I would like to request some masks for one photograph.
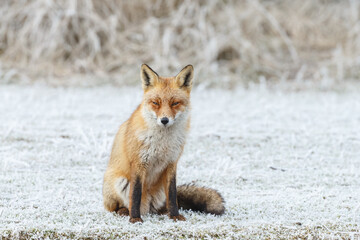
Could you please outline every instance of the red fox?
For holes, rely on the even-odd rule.
[[[184,221],[185,217],[179,214],[178,208],[189,209],[217,215],[223,214],[225,210],[223,197],[215,190],[189,184],[176,187],[176,173],[177,163],[183,151],[186,136],[190,126],[190,95],[194,73],[193,66],[189,65],[182,69],[176,77],[161,77],[144,63],[141,67],[141,77],[144,93],[142,102],[127,121],[122,124],[115,138],[110,158],[103,182],[103,196],[105,208],[111,212],[115,211],[120,215],[130,216],[130,223],[143,222],[141,215],[148,213],[168,214],[171,219]]]

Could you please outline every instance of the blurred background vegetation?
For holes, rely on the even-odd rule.
[[[197,83],[205,87],[212,86],[230,88],[240,84],[246,86],[251,83],[264,82],[274,83],[283,82],[294,84],[319,83],[333,86],[348,82],[358,81],[360,74],[360,1],[356,0],[343,1],[329,0],[251,0],[247,1],[225,0],[220,1],[162,0],[135,0],[129,1],[108,0],[2,0],[0,7],[0,84],[45,82],[52,85],[82,85],[89,86],[102,84],[125,85],[138,84],[140,64],[146,63],[163,76],[175,75],[184,65],[193,64],[196,72]]]

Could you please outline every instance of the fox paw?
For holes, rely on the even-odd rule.
[[[130,218],[130,220],[128,220],[132,223],[136,223],[138,222],[142,223],[144,221],[140,218]]]
[[[186,221],[186,218],[180,214],[176,216],[169,216],[169,218],[174,220],[175,221]]]
[[[157,213],[157,214],[162,215],[168,215],[169,213],[166,207],[162,207],[164,208],[160,208]]]
[[[118,211],[117,209],[117,214],[119,214],[121,216],[129,216],[129,210],[127,208],[123,207],[121,207]]]

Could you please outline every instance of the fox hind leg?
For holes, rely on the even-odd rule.
[[[129,212],[128,208],[124,207],[122,207],[117,210],[117,214],[119,214],[121,216],[129,216]]]
[[[129,183],[127,179],[123,177],[118,177],[114,182],[110,182],[104,181],[103,191],[104,205],[105,209],[111,212],[117,212],[119,215],[124,216],[128,216],[129,214],[128,206],[129,204],[128,200],[129,194],[129,187],[130,189]]]
[[[114,187],[117,197],[118,201],[122,204],[119,204],[119,208],[123,207],[128,208],[129,208],[129,197],[130,187],[130,183],[127,178],[121,177],[120,177],[115,180]]]
[[[119,210],[119,206],[118,201],[109,197],[105,196],[104,197],[104,205],[105,209],[109,211],[109,212],[113,212]]]
[[[123,204],[122,203],[116,200],[112,199],[108,199],[104,201],[104,205],[106,209],[107,210],[111,212],[116,212],[118,215],[123,216],[129,216],[129,212],[128,208],[124,207],[118,207]]]

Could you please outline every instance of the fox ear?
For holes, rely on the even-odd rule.
[[[150,87],[155,85],[155,84],[158,80],[158,74],[154,71],[147,65],[146,64],[142,64],[141,68],[141,72],[140,74],[142,82],[142,86],[144,90],[146,90]]]
[[[194,69],[192,65],[188,65],[182,69],[179,74],[177,74],[176,78],[176,82],[179,87],[181,88],[185,88],[190,90],[192,86],[192,84],[194,73]]]

